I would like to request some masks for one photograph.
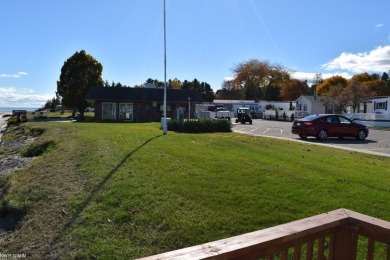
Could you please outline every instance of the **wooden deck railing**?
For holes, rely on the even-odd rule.
[[[385,221],[345,209],[339,209],[334,211],[285,224],[229,238],[191,247],[143,258],[145,260],[170,259],[342,259],[385,259],[390,260],[390,222]]]

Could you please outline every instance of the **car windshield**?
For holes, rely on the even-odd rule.
[[[310,115],[305,117],[301,120],[304,120],[311,121],[316,119],[320,117],[319,115]]]
[[[219,107],[215,110],[218,111],[227,111],[229,110],[223,107]]]

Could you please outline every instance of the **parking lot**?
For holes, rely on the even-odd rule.
[[[334,146],[340,148],[381,155],[390,157],[390,131],[371,129],[366,140],[361,141],[351,138],[340,139],[336,138],[330,138],[325,141],[320,141],[313,137],[309,137],[304,140],[300,139],[299,136],[291,133],[292,122],[276,121],[258,119],[254,119],[252,125],[248,124],[236,124],[232,119],[233,125],[232,131],[240,133],[260,136],[264,136],[298,141],[313,144],[329,146]]]

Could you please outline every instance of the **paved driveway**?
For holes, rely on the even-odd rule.
[[[329,146],[334,146],[340,148],[363,152],[365,152],[382,155],[390,157],[390,131],[377,130],[371,129],[366,140],[362,141],[350,138],[343,139],[331,138],[325,141],[320,141],[313,137],[309,137],[305,140],[300,139],[299,136],[291,133],[291,128],[292,122],[274,121],[258,119],[254,119],[252,125],[247,124],[246,125],[233,123],[232,131],[241,133],[259,136],[264,136],[294,140],[307,143]]]

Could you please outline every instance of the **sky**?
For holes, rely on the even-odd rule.
[[[316,73],[321,73],[323,79],[337,74],[349,78],[355,74],[364,72],[381,74],[390,70],[390,0],[274,0],[166,0],[166,39],[167,79],[191,80],[196,79],[210,84],[214,91],[220,89],[224,80],[234,77],[232,69],[238,64],[253,59],[281,65],[293,71],[293,78],[312,81]],[[78,51],[84,50],[103,65],[103,80],[133,86],[142,84],[149,78],[164,81],[164,0],[0,0],[0,107],[42,107],[48,99],[55,97],[56,85],[64,62]]]

